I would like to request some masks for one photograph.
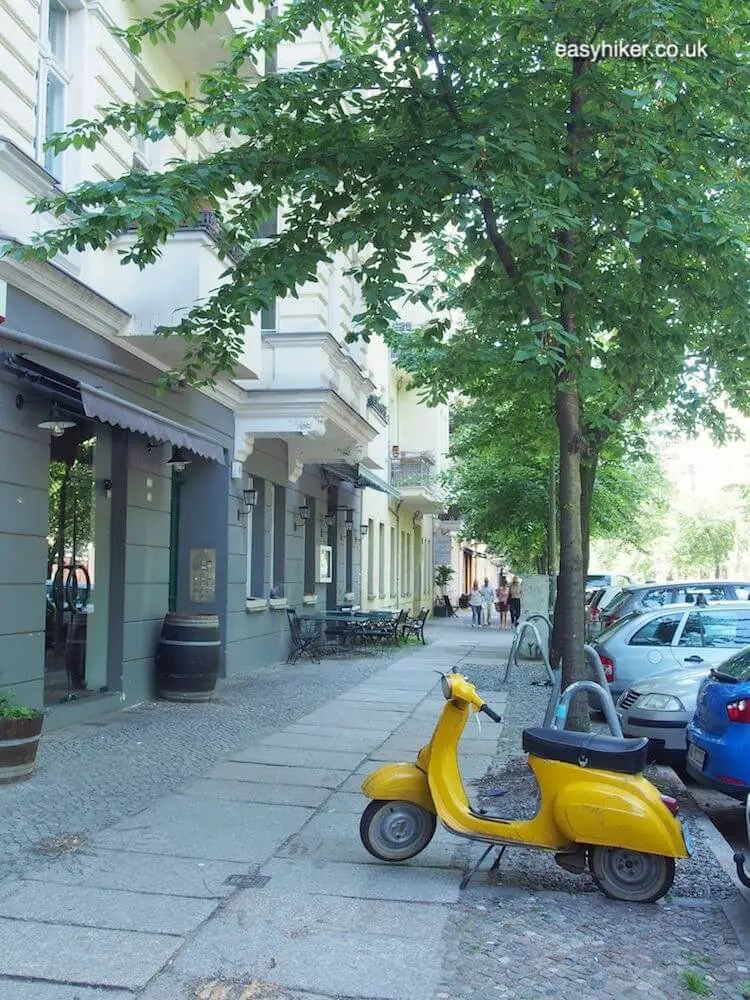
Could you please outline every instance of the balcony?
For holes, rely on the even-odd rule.
[[[263,330],[262,377],[249,383],[238,378],[237,385],[246,392],[235,408],[236,420],[235,458],[243,462],[252,452],[256,438],[279,438],[287,441],[288,459],[288,481],[297,482],[305,464],[381,467],[367,455],[367,447],[375,438],[383,424],[372,415],[367,400],[376,387],[346,346],[326,331],[284,331]]]
[[[160,257],[141,271],[135,264],[121,265],[118,251],[130,246],[133,237],[129,235],[118,238],[107,251],[88,255],[86,262],[86,280],[131,315],[131,320],[124,332],[134,346],[169,368],[180,368],[186,347],[183,338],[174,335],[166,337],[154,333],[159,326],[169,327],[179,322],[193,306],[206,299],[221,283],[227,264],[219,259],[216,246],[219,237],[218,224],[211,212],[201,212],[195,223],[178,230],[161,249]],[[258,318],[253,325],[246,327],[245,343],[235,371],[236,377],[250,379],[258,377],[261,366],[261,345],[260,322]]]
[[[437,479],[434,460],[427,454],[402,454],[398,458],[393,457],[391,463],[391,482],[400,492],[402,504],[407,508],[420,510],[424,513],[435,514],[443,510],[445,503],[442,491]]]

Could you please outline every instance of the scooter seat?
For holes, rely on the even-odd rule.
[[[576,764],[582,767],[596,768],[626,774],[638,774],[646,767],[647,759],[648,738],[622,738],[549,728],[532,728],[523,731],[523,751],[544,759]]]

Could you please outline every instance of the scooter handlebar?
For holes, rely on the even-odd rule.
[[[487,715],[490,719],[496,723],[500,723],[502,721],[502,717],[493,710],[485,703],[479,711]]]

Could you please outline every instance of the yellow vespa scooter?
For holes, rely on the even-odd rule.
[[[540,790],[540,807],[532,820],[509,820],[492,817],[471,808],[462,783],[457,756],[458,742],[473,709],[500,723],[500,717],[480,698],[473,684],[460,674],[452,673],[441,678],[445,704],[429,744],[420,749],[415,763],[387,764],[366,777],[361,789],[370,800],[361,818],[360,835],[365,848],[377,858],[391,862],[403,861],[420,853],[431,841],[438,817],[451,833],[490,844],[472,873],[492,849],[499,848],[493,871],[507,846],[535,847],[554,852],[557,863],[578,875],[588,866],[599,889],[611,898],[631,902],[652,902],[663,896],[673,884],[676,858],[686,858],[693,852],[688,831],[677,817],[678,805],[643,777],[648,740],[626,739],[547,728],[525,729],[522,743]]]

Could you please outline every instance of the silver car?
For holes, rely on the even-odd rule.
[[[702,668],[707,674],[712,666],[717,666],[733,652],[750,644],[750,602],[727,601],[698,609],[695,604],[676,605],[639,615],[633,615],[616,623],[602,633],[594,645],[601,657],[614,701],[628,688],[638,689],[638,685],[645,677],[679,667],[686,669]]]
[[[616,709],[625,737],[647,737],[650,742],[650,754],[654,760],[676,763],[683,763],[686,752],[686,728],[695,710],[698,691],[701,683],[709,671],[703,667],[689,669],[677,668],[666,672],[648,676],[623,692],[617,702]]]

